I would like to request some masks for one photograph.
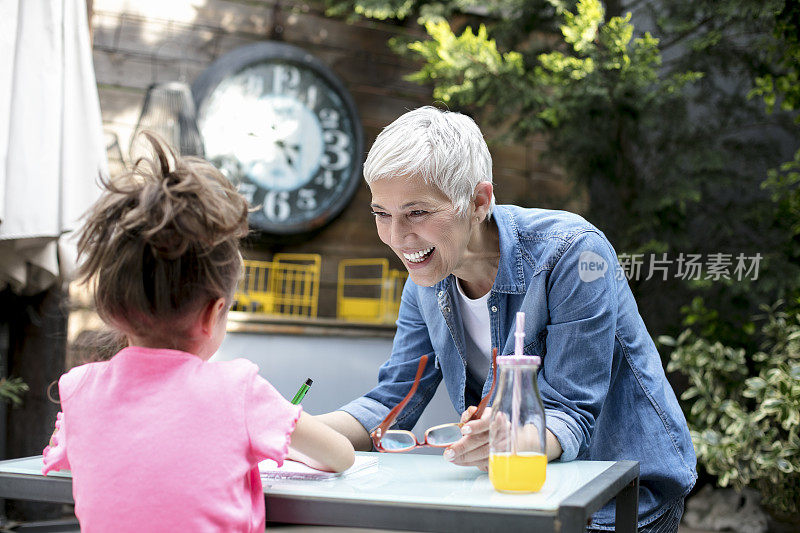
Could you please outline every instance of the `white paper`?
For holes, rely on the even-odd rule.
[[[378,458],[361,455],[356,455],[354,464],[347,470],[341,473],[336,473],[323,471],[312,468],[302,463],[290,460],[285,460],[282,466],[278,467],[276,462],[272,460],[265,460],[259,463],[259,469],[262,478],[273,479],[285,479],[318,480],[329,479],[349,474],[367,469],[373,467],[377,467]]]

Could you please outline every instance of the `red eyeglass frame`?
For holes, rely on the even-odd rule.
[[[415,446],[396,450],[390,450],[384,449],[381,445],[381,441],[382,437],[389,429],[406,405],[414,395],[421,379],[422,374],[427,364],[428,355],[421,355],[415,378],[411,388],[407,394],[388,414],[378,427],[373,430],[370,434],[374,447],[380,452],[391,453],[405,452],[420,447],[428,446],[435,447],[446,447],[451,444],[441,445],[429,444],[427,441],[427,431],[426,434],[426,441],[420,444],[415,435],[411,434],[414,438]],[[482,415],[491,398],[496,385],[497,375],[496,359],[497,357],[497,348],[492,348],[492,383],[489,391],[481,400],[472,416],[465,422],[453,423],[453,425],[462,426],[467,422],[479,419]],[[441,426],[435,426],[429,430]]]

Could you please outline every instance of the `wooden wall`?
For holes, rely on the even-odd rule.
[[[240,46],[273,38],[304,48],[328,65],[342,80],[353,96],[361,116],[367,150],[381,129],[408,109],[433,103],[430,88],[404,81],[403,76],[415,70],[415,65],[394,55],[385,43],[392,36],[424,37],[424,33],[414,24],[401,25],[364,21],[349,24],[342,20],[326,18],[321,3],[287,0],[93,0],[91,18],[94,40],[94,59],[104,124],[110,145],[117,140],[119,147],[109,151],[113,173],[121,170],[120,154],[126,159],[131,136],[140,112],[146,88],[151,82],[183,79],[189,83],[216,58]],[[367,187],[363,186],[341,216],[310,240],[272,248],[261,246],[248,250],[245,255],[256,258],[268,258],[276,251],[321,253],[323,257],[320,316],[335,315],[335,289],[338,261],[343,258],[362,257],[389,257],[395,269],[403,266],[377,238],[368,208],[370,199]],[[570,188],[559,175],[539,160],[545,144],[540,139],[517,145],[491,143],[491,134],[484,129],[493,155],[497,202],[579,210],[583,200],[570,194]]]

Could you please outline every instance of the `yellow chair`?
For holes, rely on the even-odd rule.
[[[246,311],[265,314],[273,314],[274,294],[270,289],[271,285],[272,262],[266,261],[245,260],[243,267],[244,271],[235,295],[235,301],[232,309],[238,311]]]
[[[337,299],[337,317],[342,320],[349,321],[375,323],[390,323],[396,320],[403,283],[408,274],[390,268],[387,258],[371,258],[369,259],[348,259],[340,261],[338,268]]]
[[[288,254],[280,253],[273,256],[273,274],[271,278],[271,291],[274,295],[273,314],[296,317],[317,317],[321,266],[321,256],[317,254]]]
[[[244,260],[244,274],[236,294],[233,309],[239,311],[247,311],[264,314],[294,317],[317,317],[321,263],[321,256],[317,254],[275,254],[272,261],[262,261]]]

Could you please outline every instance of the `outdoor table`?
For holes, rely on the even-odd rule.
[[[377,454],[379,466],[331,479],[315,481],[263,479],[267,521],[282,523],[444,532],[523,530],[562,532],[583,532],[590,515],[616,496],[617,532],[636,532],[639,464],[634,461],[579,461],[548,463],[545,484],[539,492],[528,494],[507,494],[494,491],[487,474],[476,469],[455,466],[436,455],[400,454]],[[0,461],[0,498],[73,503],[70,472],[56,472],[43,477],[41,456]]]

